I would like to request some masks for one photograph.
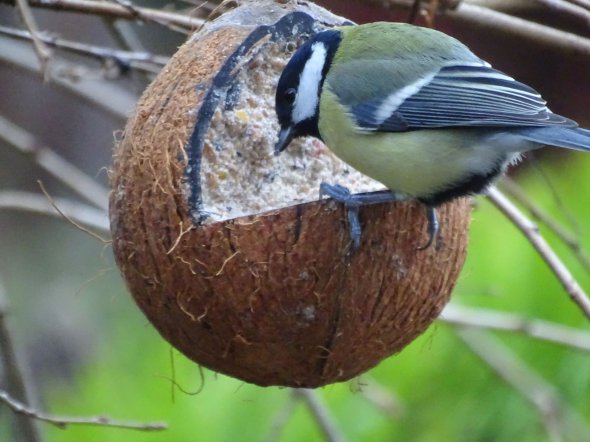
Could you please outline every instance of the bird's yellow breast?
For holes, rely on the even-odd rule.
[[[351,166],[370,177],[382,183],[389,189],[415,197],[426,197],[446,189],[479,171],[486,172],[499,162],[500,155],[505,153],[486,142],[480,129],[433,129],[404,132],[364,132],[359,130],[344,106],[339,103],[335,95],[325,85],[320,102],[319,121],[318,127],[323,140],[336,155]]]

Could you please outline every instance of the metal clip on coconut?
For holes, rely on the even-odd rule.
[[[117,263],[137,304],[165,339],[194,361],[213,370],[262,386],[316,387],[350,379],[397,352],[425,330],[447,302],[463,262],[468,238],[469,202],[459,201],[443,206],[439,212],[443,235],[437,246],[419,252],[427,231],[422,206],[412,203],[392,203],[362,207],[363,236],[359,251],[348,255],[350,239],[343,206],[327,199],[317,200],[321,181],[337,182],[358,193],[381,189],[380,185],[346,166],[316,140],[300,140],[279,158],[272,154],[278,127],[274,111],[274,96],[277,80],[292,52],[311,34],[324,27],[342,24],[346,21],[308,2],[250,2],[225,14],[193,35],[178,51],[141,98],[115,150],[110,211],[113,246]]]

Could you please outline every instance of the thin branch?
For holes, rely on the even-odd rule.
[[[584,8],[590,10],[590,0],[568,0],[570,3],[575,4]]]
[[[167,429],[167,424],[161,422],[147,423],[125,422],[117,421],[104,416],[84,417],[67,417],[50,415],[36,410],[18,401],[9,395],[6,391],[0,390],[0,400],[13,410],[13,412],[41,421],[49,423],[59,428],[64,429],[69,425],[85,425],[137,430],[142,431],[161,431]]]
[[[519,185],[508,177],[504,177],[500,184],[502,190],[526,209],[530,212],[531,216],[544,224],[562,241],[571,249],[580,263],[590,272],[590,258],[583,249],[577,237],[563,226],[554,218],[546,212],[526,195]]]
[[[41,180],[38,180],[38,185],[40,186],[41,190],[52,206],[62,217],[72,225],[81,231],[98,240],[104,244],[110,243],[109,240],[102,237],[97,233],[87,228],[79,223],[74,219],[66,214],[57,204],[54,198],[49,194]]]
[[[405,407],[401,402],[390,390],[373,379],[368,379],[364,377],[358,386],[358,391],[365,400],[382,412],[391,419],[398,419],[405,414]]]
[[[147,52],[146,47],[139,36],[137,30],[137,26],[132,22],[106,17],[102,17],[103,22],[119,47],[128,51],[139,52]],[[151,76],[144,72],[140,77],[142,83],[146,86],[151,82]]]
[[[27,0],[16,0],[16,4],[23,18],[24,22],[32,37],[33,45],[39,61],[42,75],[46,81],[48,78],[48,66],[51,56],[51,52],[39,36],[39,31]]]
[[[56,218],[63,220],[63,215],[58,212],[51,203],[44,195],[22,191],[0,191],[0,210],[5,209],[24,211]],[[105,234],[110,234],[109,221],[106,212],[84,204],[67,199],[59,198],[55,198],[53,203],[69,218],[73,220],[77,223],[99,231]]]
[[[22,401],[31,402],[31,388],[30,383],[24,382],[26,377],[19,363],[12,337],[6,320],[8,308],[8,301],[4,292],[4,287],[0,284],[0,367],[2,367],[3,377],[6,385],[12,395]],[[23,416],[15,416],[15,425],[24,440],[32,442],[42,441],[38,426],[35,421]]]
[[[299,388],[301,389],[294,389],[294,394],[301,398],[301,399],[306,405],[324,435],[326,441],[333,442],[345,442],[345,438],[337,426],[327,407],[323,403],[317,393],[313,390]]]
[[[281,436],[288,422],[294,413],[299,398],[293,389],[291,394],[288,396],[287,401],[271,421],[271,425],[268,434],[263,440],[267,442],[275,442],[281,440]]]
[[[561,398],[556,388],[533,371],[511,351],[490,335],[481,331],[456,329],[456,332],[472,351],[506,382],[535,407],[546,430],[552,441],[573,440],[583,440],[590,434],[590,430],[576,411]],[[563,437],[567,434],[571,435],[571,438]]]
[[[544,25],[479,6],[470,4],[463,2],[457,9],[448,11],[446,15],[458,21],[463,21],[478,25],[481,29],[492,28],[499,29],[508,34],[518,38],[525,38],[532,41],[539,46],[543,46],[550,47],[556,50],[564,51],[571,56],[582,56],[586,58],[590,57],[590,39],[578,35],[573,33],[560,30]]]
[[[521,14],[532,13],[542,13],[550,10],[562,16],[567,16],[587,24],[590,17],[590,12],[587,8],[580,5],[576,5],[575,2],[564,0],[463,0],[468,3],[507,13]]]
[[[102,186],[74,165],[63,158],[53,150],[43,145],[31,134],[19,126],[9,121],[0,115],[0,139],[14,147],[20,152],[30,157],[34,162],[51,175],[89,202],[106,211],[108,208],[108,190]]]
[[[468,23],[477,26],[482,32],[488,29],[501,31],[516,38],[522,38],[533,42],[539,46],[543,46],[558,51],[562,51],[572,56],[590,57],[590,39],[581,36],[573,33],[560,30],[551,27],[513,16],[481,6],[469,3],[464,0],[454,9],[445,9],[445,16],[455,21]],[[413,4],[413,0],[363,0],[363,3],[368,3],[392,9],[410,10]]]
[[[577,304],[585,316],[590,320],[590,300],[586,294],[568,269],[563,263],[545,240],[540,234],[537,226],[533,223],[512,203],[499,191],[495,188],[490,188],[488,192],[488,196],[492,203],[514,223],[521,231],[549,266],[573,301]]]
[[[182,27],[168,21],[159,19],[160,18],[146,16],[141,10],[141,9],[128,0],[109,0],[112,2],[124,8],[130,12],[136,19],[143,21],[153,21],[174,31],[182,33],[186,33],[186,29],[182,28]]]
[[[447,324],[481,328],[522,333],[531,337],[566,346],[580,350],[590,352],[590,332],[543,320],[527,318],[521,315],[496,311],[489,309],[468,307],[451,303],[445,307],[439,319]]]
[[[546,9],[550,10],[558,14],[565,16],[570,16],[579,19],[585,23],[586,25],[590,25],[590,11],[583,7],[578,5],[573,4],[564,0],[535,0],[535,2],[541,5]]]
[[[97,59],[102,62],[113,61],[124,68],[130,68],[140,70],[151,73],[158,73],[161,69],[168,61],[168,57],[156,55],[146,52],[133,52],[96,46],[78,42],[66,40],[44,34],[40,34],[36,36],[48,46],[91,57]],[[13,38],[25,40],[30,40],[33,38],[30,32],[0,25],[0,35],[4,35]]]
[[[107,16],[136,21],[138,17],[134,12],[123,6],[115,4],[90,0],[28,0],[29,6],[55,10],[61,10],[86,14]],[[204,20],[200,18],[191,17],[177,13],[142,7],[133,8],[141,13],[141,19],[161,24],[181,28],[185,34],[192,31],[203,25]],[[14,5],[16,0],[0,0],[0,3]]]
[[[126,120],[130,112],[135,106],[138,96],[127,89],[102,78],[90,78],[86,69],[81,76],[79,66],[65,61],[54,55],[50,66],[52,85],[57,85],[91,106],[107,113],[121,120]],[[0,62],[27,72],[38,73],[39,71],[34,53],[30,50],[29,45],[23,42],[4,40],[2,44],[2,49],[0,53]]]

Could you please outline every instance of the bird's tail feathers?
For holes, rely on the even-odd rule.
[[[541,127],[519,129],[516,133],[523,138],[541,144],[583,151],[590,151],[590,130],[579,128],[573,128],[553,126]]]

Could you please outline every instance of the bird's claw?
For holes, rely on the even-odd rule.
[[[429,237],[427,242],[422,246],[418,247],[418,250],[425,250],[429,248],[435,241],[440,229],[440,225],[437,217],[436,208],[430,206],[426,206],[426,213],[428,224],[427,230]]]
[[[320,185],[320,197],[327,196],[345,205],[350,235],[352,242],[352,252],[356,251],[360,245],[362,230],[359,217],[360,207],[364,205],[397,201],[403,198],[391,191],[387,190],[355,194],[351,194],[350,190],[345,187],[338,184],[333,185],[323,182]]]
[[[323,182],[320,185],[320,198],[327,196],[344,205],[345,207],[349,228],[350,235],[352,242],[352,252],[356,251],[360,245],[362,230],[359,217],[359,211],[361,204],[358,202],[347,188],[338,184],[333,185]]]

